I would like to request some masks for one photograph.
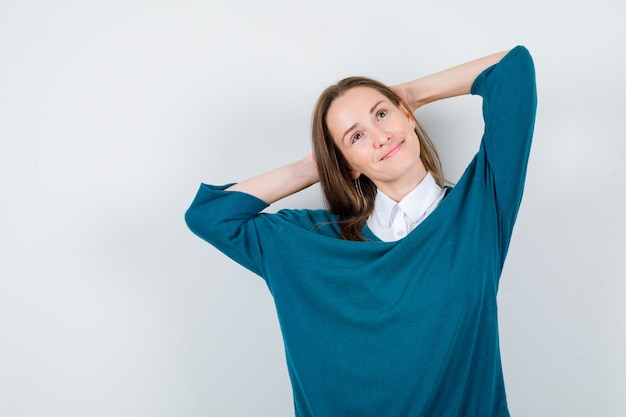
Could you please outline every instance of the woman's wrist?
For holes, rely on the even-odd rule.
[[[307,156],[296,163],[296,172],[299,177],[303,178],[308,185],[316,184],[319,180],[319,176],[315,159],[314,158],[312,153]]]

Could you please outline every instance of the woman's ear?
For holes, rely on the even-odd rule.
[[[412,130],[415,130],[416,128],[416,120],[412,114],[410,114],[406,117],[408,117],[408,121],[410,125]]]
[[[400,108],[403,112],[407,118],[413,130],[414,129],[416,128],[416,120],[414,115],[411,111],[409,106],[403,101],[400,101]]]
[[[356,179],[361,176],[361,172],[358,171],[353,169],[354,168],[350,168],[349,171],[352,178],[352,179]]]

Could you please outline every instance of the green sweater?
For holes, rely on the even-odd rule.
[[[415,416],[460,417],[508,417],[499,349],[496,298],[498,283],[521,200],[535,117],[536,93],[533,61],[525,47],[517,46],[497,64],[483,71],[473,83],[472,94],[482,95],[485,129],[480,148],[461,178],[435,211],[405,238],[396,242],[381,242],[365,227],[366,242],[340,240],[335,217],[325,210],[283,210],[273,214],[260,213],[268,204],[250,195],[203,184],[185,217],[191,231],[264,279],[274,299],[283,336],[296,413],[300,417],[351,416],[400,417]]]

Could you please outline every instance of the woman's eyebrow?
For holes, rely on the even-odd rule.
[[[370,114],[374,113],[375,110],[377,106],[385,101],[386,100],[381,100],[379,101],[375,104],[374,105],[370,110]]]

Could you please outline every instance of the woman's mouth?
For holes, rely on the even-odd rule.
[[[385,153],[381,159],[381,161],[392,157],[399,152],[399,151],[404,144],[404,141],[394,145]]]

